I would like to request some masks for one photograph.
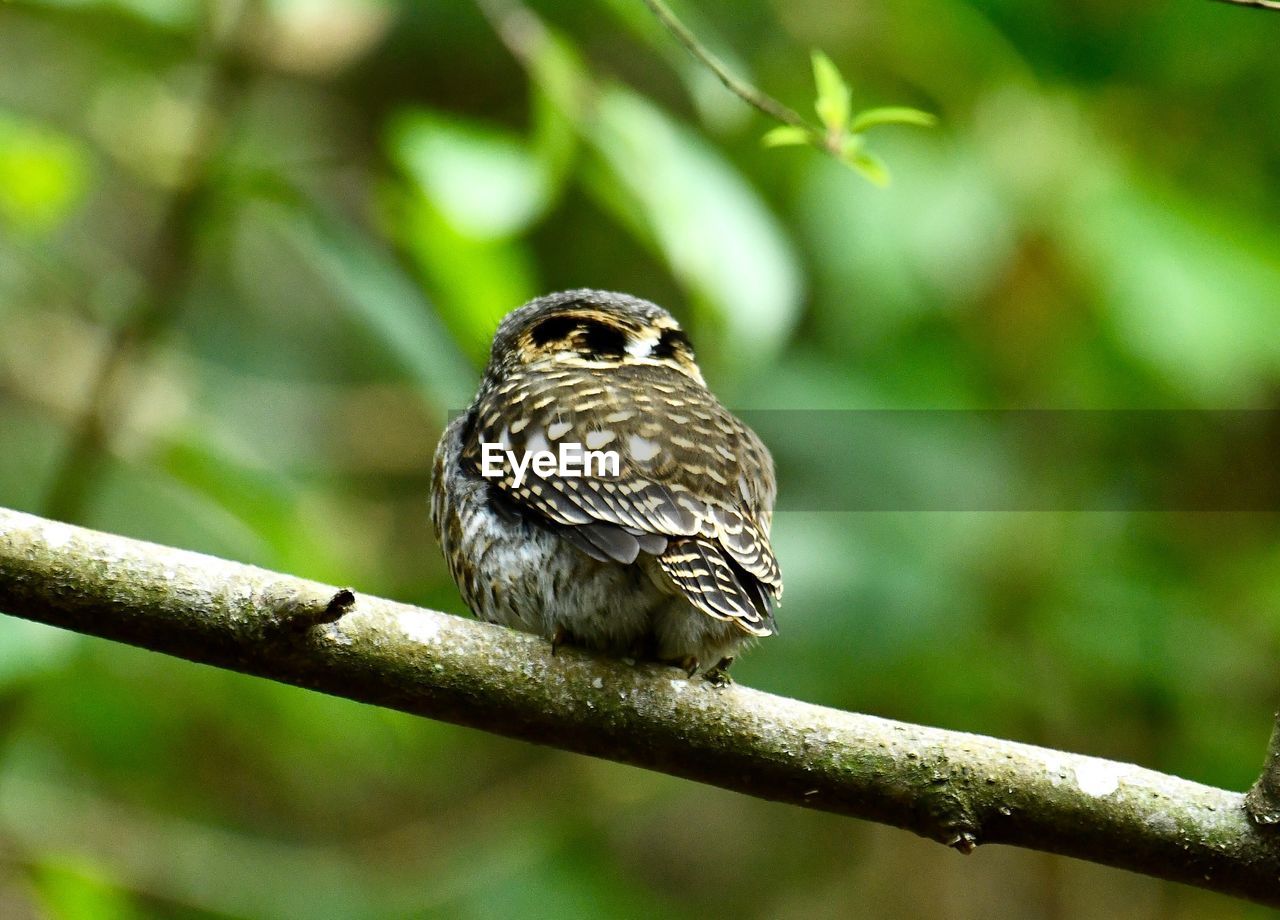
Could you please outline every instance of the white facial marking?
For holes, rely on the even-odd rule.
[[[654,335],[644,338],[629,340],[625,348],[626,352],[633,357],[641,358],[648,357],[657,345],[659,341],[658,336]]]

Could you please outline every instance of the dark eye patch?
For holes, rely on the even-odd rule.
[[[687,335],[680,329],[665,329],[661,335],[658,342],[651,353],[653,357],[659,359],[672,358],[681,346],[691,351],[692,347]]]
[[[619,358],[624,355],[628,337],[625,331],[608,323],[572,315],[551,316],[537,324],[530,332],[530,341],[536,348],[561,343],[568,344],[572,341],[572,347],[584,355],[600,358]]]
[[[594,357],[621,357],[625,352],[627,337],[624,331],[608,324],[592,321],[585,321],[581,328],[581,340],[583,348]]]
[[[571,316],[553,316],[537,324],[530,332],[530,337],[533,344],[537,346],[544,346],[550,343],[566,339],[578,326],[580,320]]]

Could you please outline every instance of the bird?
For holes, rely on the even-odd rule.
[[[708,390],[688,336],[667,309],[624,293],[579,288],[537,298],[509,312],[496,328],[486,369],[472,404],[445,427],[434,456],[431,496],[432,527],[463,599],[478,619],[543,636],[555,651],[565,644],[616,657],[670,664],[717,684],[728,683],[727,668],[747,645],[776,631],[774,611],[782,596],[782,577],[769,538],[776,492],[774,461],[759,437]],[[585,454],[589,461],[575,469],[571,461]],[[591,452],[615,463],[591,462]]]

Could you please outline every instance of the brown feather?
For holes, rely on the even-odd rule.
[[[625,364],[612,367],[606,377],[592,366],[574,367],[561,355],[558,360],[527,364],[507,376],[502,385],[488,392],[477,406],[477,423],[463,447],[463,462],[479,471],[484,443],[497,443],[519,454],[532,450],[556,450],[558,444],[572,442],[619,452],[618,476],[589,475],[578,478],[536,474],[531,465],[518,486],[514,470],[505,464],[502,477],[489,480],[513,504],[533,511],[566,531],[581,530],[572,541],[590,555],[631,563],[640,551],[657,555],[671,581],[702,611],[717,618],[734,618],[749,632],[764,636],[771,631],[768,611],[781,597],[782,583],[767,535],[774,498],[772,460],[754,433],[723,407],[701,382],[660,364]],[[701,564],[692,568],[668,560],[696,552]]]

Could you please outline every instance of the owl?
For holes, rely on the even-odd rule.
[[[556,648],[564,642],[617,657],[657,660],[721,681],[730,662],[749,641],[775,633],[774,609],[782,596],[782,580],[768,537],[776,491],[772,457],[755,433],[721,405],[705,384],[686,333],[665,309],[631,295],[576,289],[539,298],[509,313],[498,326],[482,382],[471,406],[446,427],[434,456],[431,513],[435,533],[463,598],[478,618],[543,636]]]

